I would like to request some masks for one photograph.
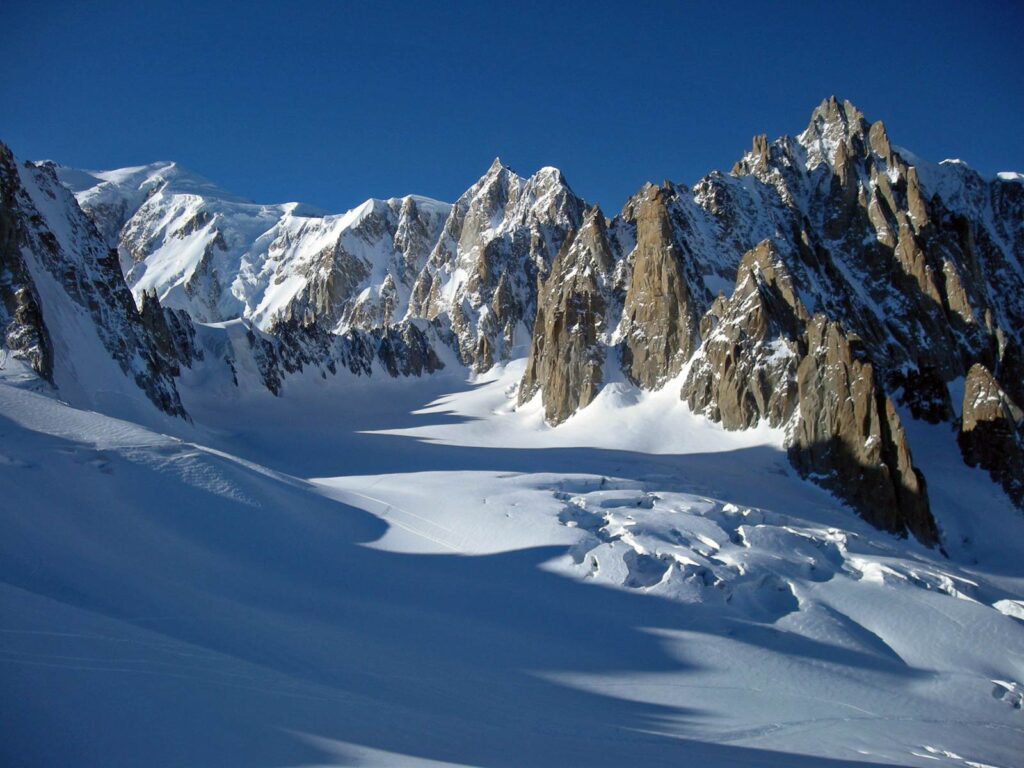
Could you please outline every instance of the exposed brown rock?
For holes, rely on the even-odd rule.
[[[939,541],[929,509],[923,478],[913,465],[900,420],[893,405],[878,386],[871,364],[864,360],[859,341],[822,315],[810,318],[798,295],[797,288],[775,245],[765,241],[743,256],[735,290],[729,299],[720,296],[702,322],[703,344],[692,362],[682,393],[692,409],[735,429],[745,429],[763,420],[776,427],[787,426],[790,459],[800,474],[833,491],[872,524],[897,533],[911,532],[927,545]]]
[[[1018,507],[1024,508],[1024,412],[1006,393],[985,366],[977,363],[971,367],[965,381],[963,407],[958,442],[967,464],[988,470],[993,479],[1002,485],[1007,494]]]
[[[931,544],[938,542],[938,532],[930,512],[923,476],[914,468],[902,426],[892,403],[877,386],[872,365],[855,355],[856,342],[850,340],[840,326],[819,315],[814,317],[808,325],[806,342],[808,351],[796,371],[801,414],[792,433],[789,454],[794,465],[802,475],[829,489],[856,509],[866,520],[877,527],[897,533],[912,532],[922,543]]]
[[[891,164],[894,160],[892,148],[883,122],[879,120],[871,124],[868,134],[868,139],[869,145],[872,151],[884,160],[887,164]]]
[[[527,368],[520,387],[519,402],[524,404],[541,389],[546,418],[549,423],[558,424],[593,400],[602,383],[602,370],[605,357],[604,346],[598,343],[598,337],[605,331],[608,306],[604,290],[614,263],[607,236],[604,218],[599,209],[593,208],[587,215],[581,229],[567,240],[556,257],[550,274],[540,287],[537,313]]]
[[[727,429],[742,429],[756,425],[763,417],[773,426],[780,426],[789,420],[797,403],[796,370],[798,359],[798,343],[808,316],[797,296],[792,280],[776,249],[769,241],[765,241],[744,256],[738,272],[736,288],[730,298],[719,297],[701,323],[701,335],[705,340],[690,369],[681,394],[692,409],[722,423]]]
[[[699,340],[698,322],[699,309],[691,294],[691,288],[685,277],[682,263],[683,253],[676,239],[662,189],[650,186],[645,191],[637,213],[636,246],[632,269],[632,279],[626,296],[623,310],[624,340],[623,361],[626,373],[640,386],[651,390],[679,372],[683,364],[693,353]]]

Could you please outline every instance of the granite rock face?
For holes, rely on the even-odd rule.
[[[636,212],[636,245],[631,260],[631,278],[622,313],[623,363],[627,376],[644,388],[653,389],[678,373],[697,346],[701,305],[693,296],[693,281],[688,279],[684,250],[678,242],[668,208],[665,191],[652,186],[645,189]]]
[[[720,295],[702,321],[699,331],[704,341],[699,354],[692,361],[682,392],[691,409],[723,424],[727,429],[742,429],[754,426],[763,418],[776,427],[785,425],[793,415],[797,402],[796,372],[807,313],[795,292],[791,278],[771,241],[764,241],[744,256],[739,267],[736,288],[728,299]]]
[[[923,544],[938,543],[938,532],[930,510],[923,476],[913,465],[903,428],[892,401],[878,387],[871,364],[860,358],[859,341],[850,338],[839,325],[818,314],[808,324],[805,342],[807,351],[797,369],[799,415],[788,440],[790,459],[798,471],[846,501],[874,526],[896,533],[912,532]]]
[[[1024,412],[1004,391],[988,369],[977,363],[970,370],[965,380],[964,395],[958,441],[965,460],[970,466],[977,466],[987,470],[995,481],[1001,484],[1009,497],[1020,507],[1024,508]]]
[[[643,388],[656,388],[686,369],[681,395],[694,410],[737,430],[762,422],[787,429],[792,461],[803,474],[825,485],[876,524],[894,531],[910,531],[927,543],[938,540],[923,481],[911,460],[896,406],[929,423],[956,422],[951,387],[976,364],[984,365],[1010,400],[1024,396],[1021,336],[1024,325],[1024,184],[1012,176],[987,180],[957,161],[929,164],[894,146],[882,122],[870,123],[854,105],[830,97],[817,107],[802,134],[771,141],[760,135],[728,176],[714,172],[690,188],[668,183],[643,188],[607,226],[617,274],[624,276],[626,296],[619,326],[607,339],[606,362],[619,353],[625,376]],[[566,418],[562,407],[547,415],[552,422]],[[531,361],[531,371],[543,367],[543,361]]]
[[[566,239],[538,293],[538,304],[528,363],[519,392],[519,402],[524,403],[541,391],[548,423],[558,424],[592,401],[601,387],[607,347],[599,340],[614,324],[612,316],[622,300],[613,295],[612,276],[614,261],[603,214],[595,207],[587,215],[580,229]]]
[[[701,324],[703,344],[691,363],[682,394],[692,408],[731,429],[745,429],[765,420],[773,427],[784,427],[790,459],[799,473],[832,491],[874,525],[899,534],[912,533],[925,544],[937,543],[938,533],[930,511],[923,478],[913,466],[903,429],[893,404],[879,388],[860,341],[820,314],[810,318],[776,247],[766,240],[743,257],[732,297],[717,299]]]

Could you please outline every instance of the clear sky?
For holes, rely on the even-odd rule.
[[[802,131],[814,106],[830,93],[852,100],[870,120],[884,119],[893,141],[932,161],[957,156],[984,173],[1024,168],[1024,2],[703,2],[448,2],[244,2],[136,0],[132,2],[0,0],[0,137],[22,158],[49,158],[81,168],[110,168],[171,158],[236,193],[264,202],[301,200],[336,212],[369,198],[416,193],[452,200],[479,177],[497,155],[523,175],[548,164],[561,168],[577,193],[612,213],[647,180],[691,183],[713,168],[728,170],[759,132],[773,137]]]

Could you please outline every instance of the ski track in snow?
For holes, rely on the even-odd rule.
[[[1024,624],[1021,620],[1023,522],[982,473],[962,467],[951,435],[906,420],[916,462],[923,467],[950,557],[878,532],[789,471],[776,431],[728,433],[687,412],[674,383],[647,395],[616,384],[557,430],[543,425],[537,402],[515,411],[510,396],[523,368],[520,360],[468,384],[449,374],[415,382],[295,377],[282,399],[254,390],[227,403],[200,382],[183,386],[183,398],[198,427],[159,419],[145,426],[66,406],[11,369],[0,383],[0,716],[5,724],[0,762],[90,765],[667,765],[834,766],[858,764],[1015,766],[1024,752]]]

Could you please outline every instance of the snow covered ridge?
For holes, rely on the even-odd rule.
[[[417,321],[332,332],[293,321],[278,323],[276,334],[267,334],[248,318],[202,325],[184,310],[161,307],[152,288],[139,292],[137,308],[115,253],[102,238],[105,220],[94,215],[98,209],[113,217],[124,216],[127,203],[138,204],[172,181],[197,201],[199,193],[231,205],[246,206],[243,201],[217,192],[208,182],[183,173],[170,163],[96,175],[60,170],[67,183],[84,184],[104,178],[99,187],[88,187],[82,196],[97,207],[90,218],[57,178],[54,164],[18,163],[6,147],[0,146],[0,185],[3,193],[2,268],[5,279],[0,285],[0,322],[3,328],[3,360],[9,355],[25,361],[41,379],[74,404],[149,422],[159,418],[149,403],[167,415],[188,418],[175,385],[183,370],[202,368],[201,375],[213,381],[228,377],[237,389],[254,385],[279,393],[284,378],[310,368],[325,377],[343,370],[360,375],[419,375],[442,369],[446,363],[434,349],[448,349],[434,324]],[[121,195],[115,184],[138,184],[138,195]],[[350,224],[367,213],[359,210],[344,219]],[[285,206],[291,216],[298,207]],[[419,200],[427,210],[432,204]]]
[[[678,390],[691,408],[733,430],[761,424],[784,428],[793,465],[883,527],[938,544],[942,537],[929,511],[927,485],[905,440],[904,407],[913,418],[961,427],[960,385],[978,365],[974,381],[1007,407],[989,410],[961,440],[966,461],[988,470],[1014,499],[1023,498],[1013,479],[1024,462],[1018,404],[1024,400],[1024,265],[1024,188],[1014,182],[984,179],[960,162],[931,165],[893,147],[882,122],[869,123],[852,104],[830,98],[816,108],[806,129],[796,137],[758,138],[729,174],[713,172],[693,185],[647,185],[610,219],[575,195],[558,169],[544,168],[525,179],[497,161],[452,206],[416,196],[370,201],[342,215],[328,215],[297,204],[259,205],[218,190],[212,183],[169,162],[99,173],[53,168],[72,190],[100,240],[113,247],[155,345],[158,376],[207,368],[238,383],[248,374],[276,394],[286,394],[290,379],[308,370],[326,379],[340,372],[416,375],[465,366],[477,374],[518,358],[530,358],[517,400],[540,399],[548,423],[557,425],[588,406],[609,384],[656,391],[686,373]]]
[[[371,319],[367,326],[387,325],[403,316],[410,286],[407,274],[418,270],[417,257],[436,240],[451,206],[418,196],[382,201],[373,199],[342,215],[329,215],[298,203],[259,205],[221,191],[211,183],[169,162],[107,172],[86,172],[58,167],[58,175],[74,191],[81,206],[98,224],[112,248],[117,246],[126,277],[136,296],[153,289],[164,306],[185,309],[200,323],[245,318],[264,330],[278,321],[315,319],[328,330],[344,330],[364,315]]]
[[[2,197],[0,244],[0,325],[3,329],[3,352],[25,360],[40,377],[57,387],[63,396],[83,406],[136,416],[148,410],[142,393],[164,413],[185,416],[173,379],[178,371],[176,358],[163,355],[146,329],[114,257],[99,238],[94,227],[48,165],[19,164],[7,148],[0,143],[0,193]]]

